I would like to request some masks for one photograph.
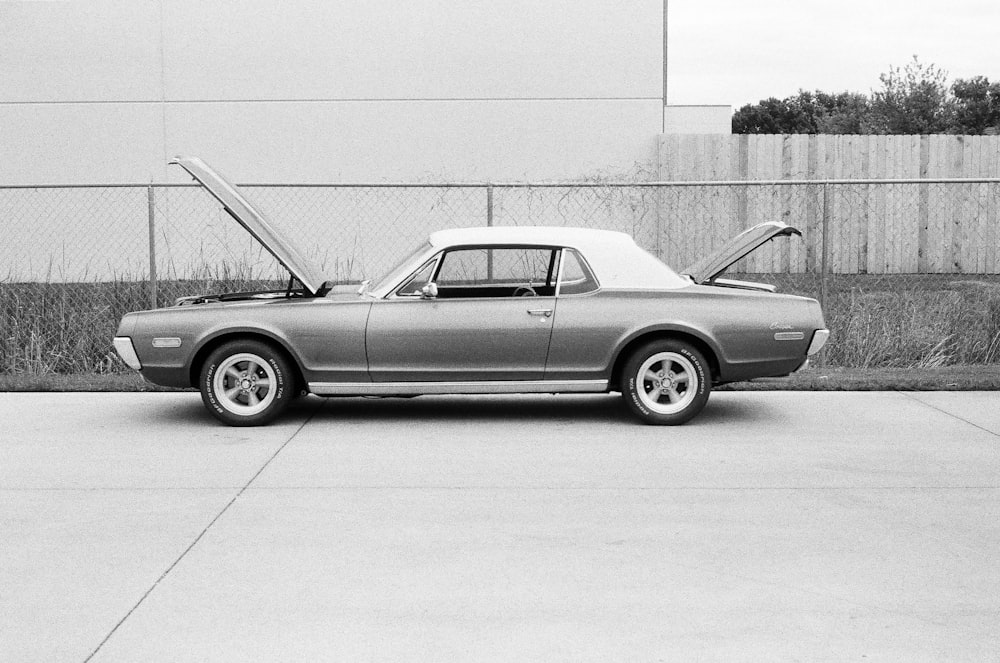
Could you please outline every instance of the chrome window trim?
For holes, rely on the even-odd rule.
[[[601,282],[586,256],[577,248],[570,246],[558,246],[547,244],[519,244],[503,244],[461,245],[444,247],[431,256],[420,261],[419,265],[396,283],[382,298],[387,300],[394,299],[412,300],[419,299],[419,295],[401,295],[397,292],[431,261],[435,263],[431,273],[435,280],[442,258],[447,251],[470,249],[524,248],[547,249],[559,252],[559,263],[554,297],[576,297],[593,295],[603,289]],[[592,290],[582,293],[562,294],[561,290],[566,251],[573,251],[582,265],[588,272],[595,286]],[[452,298],[456,300],[479,299],[481,298]],[[649,288],[654,291],[658,288]]]
[[[310,392],[320,396],[352,395],[477,394],[562,393],[591,393],[608,391],[608,380],[598,380],[560,380],[458,381],[372,382],[368,383],[326,382],[312,382],[308,384]]]
[[[507,250],[519,250],[517,249],[557,252],[561,251],[562,247],[557,245],[543,244],[517,243],[510,244],[464,245],[450,246],[443,249],[439,255],[443,261],[444,254],[453,252],[471,250],[480,250],[492,252]],[[438,278],[441,265],[439,260],[437,271],[434,275],[436,280]],[[477,284],[482,287],[490,287],[493,283]]]
[[[382,299],[403,299],[407,300],[418,299],[420,295],[401,295],[397,292],[405,285],[432,260],[436,263],[432,271],[432,280],[436,283],[442,260],[446,253],[455,251],[480,249],[484,250],[519,249],[534,249],[560,252],[560,270],[561,268],[561,253],[565,247],[548,244],[515,243],[510,244],[457,245],[444,247],[431,257],[420,262],[419,266],[410,272],[389,290],[389,293]],[[500,299],[502,298],[469,297],[467,298],[447,298],[451,300],[460,301],[467,300]],[[550,296],[558,296],[558,280],[556,280],[556,293]]]
[[[554,296],[557,298],[560,296],[562,281],[563,270],[566,252],[566,247],[561,247],[559,250],[559,266],[557,270],[556,284],[554,292]]]
[[[460,302],[465,302],[474,301],[478,302],[489,301],[511,301],[550,300],[555,298],[555,295],[540,295],[533,297],[486,297],[482,296],[476,297],[455,297],[435,298],[428,300],[424,300],[414,296],[401,296],[394,298],[387,298],[402,301],[432,301],[437,303]],[[594,294],[592,291],[584,294],[589,295]]]

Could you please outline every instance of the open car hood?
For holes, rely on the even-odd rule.
[[[180,165],[220,202],[227,212],[255,238],[296,279],[313,295],[319,294],[324,287],[325,277],[320,269],[310,260],[285,236],[281,234],[271,221],[245,198],[240,191],[219,174],[197,157],[176,156],[170,163]]]
[[[786,235],[802,235],[799,230],[780,221],[771,221],[754,226],[737,235],[727,242],[717,251],[705,257],[682,271],[697,283],[701,284],[709,282],[718,276],[730,266],[756,249],[766,242],[776,237]]]

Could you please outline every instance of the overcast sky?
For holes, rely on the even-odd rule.
[[[982,74],[992,81],[1000,81],[1000,3],[995,0],[951,0],[943,3],[926,0],[841,0],[832,2],[779,0],[669,0],[668,17],[669,30],[668,101],[673,104],[728,104],[736,108],[771,96],[783,98],[803,89],[830,92],[851,91],[869,93],[880,86],[879,75],[893,66],[903,66],[916,54],[923,63],[932,63],[948,72],[950,81]]]

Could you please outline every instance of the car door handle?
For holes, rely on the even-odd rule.
[[[530,315],[549,317],[552,315],[553,310],[549,308],[550,309],[530,309],[526,312]]]

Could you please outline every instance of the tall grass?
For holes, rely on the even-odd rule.
[[[832,333],[825,359],[830,366],[873,368],[917,368],[1000,363],[1000,281],[993,277],[955,280],[945,275],[904,277],[851,276],[834,278],[823,310]],[[150,308],[149,283],[118,278],[102,283],[0,283],[0,374],[104,374],[129,372],[112,349],[111,341],[120,319],[126,312]],[[286,281],[268,278],[264,272],[222,268],[197,272],[197,279],[178,279],[158,282],[158,304],[167,305],[180,295],[282,288]],[[778,283],[782,291],[816,296],[818,282],[815,276],[756,275],[759,280]]]
[[[117,374],[130,372],[111,347],[111,340],[123,315],[127,312],[151,308],[149,282],[115,278],[111,281],[95,283],[0,283],[0,373],[40,375],[53,374]],[[233,272],[205,273],[199,279],[158,281],[157,305],[170,305],[176,298],[183,295],[275,289],[284,287],[286,281],[253,279]]]
[[[117,280],[112,282],[93,284],[33,283],[17,284],[0,284],[0,373],[25,373],[38,375],[54,373],[108,373],[126,370],[109,345],[121,316],[127,311],[149,307],[148,284],[143,282]]]
[[[1000,285],[982,281],[955,281],[940,289],[891,291],[856,289],[835,294],[825,309],[834,339],[826,353],[829,364],[849,367],[908,367],[927,368],[963,364],[990,364],[1000,362]]]

